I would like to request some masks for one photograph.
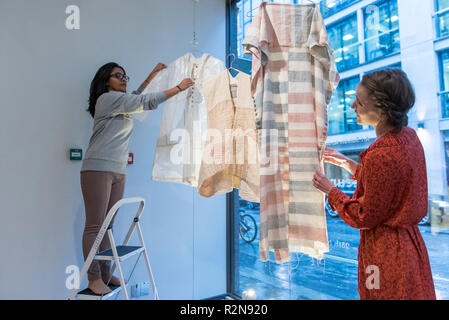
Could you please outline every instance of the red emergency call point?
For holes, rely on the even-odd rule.
[[[133,153],[129,153],[128,160],[128,165],[133,164],[134,160],[134,155]]]

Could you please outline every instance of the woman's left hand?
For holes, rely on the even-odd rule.
[[[319,171],[316,171],[316,172],[312,181],[315,188],[316,188],[320,191],[326,194],[329,194],[333,187],[335,187],[335,185],[324,175]]]
[[[156,73],[168,67],[166,65],[162,63],[158,63],[153,70],[152,73]]]

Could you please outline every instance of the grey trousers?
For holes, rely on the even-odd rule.
[[[86,218],[82,241],[84,260],[86,260],[89,253],[104,220],[111,207],[118,201],[122,199],[124,191],[126,176],[118,173],[98,171],[83,171],[80,175],[81,188],[84,200]],[[100,279],[108,281],[110,274],[111,261],[105,261],[93,260],[87,272],[89,281]],[[111,247],[108,237],[106,233],[99,247],[99,251],[110,249]],[[110,224],[113,225],[114,219]]]

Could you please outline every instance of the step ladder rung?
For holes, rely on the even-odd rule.
[[[77,288],[73,288],[68,299],[104,300],[111,298],[119,292],[122,292],[124,300],[129,300],[128,285],[124,278],[124,273],[121,266],[121,262],[139,253],[143,253],[143,255],[152,287],[155,300],[159,300],[159,298],[153,276],[139,221],[145,205],[145,199],[138,197],[133,198],[125,198],[118,201],[110,208],[106,216],[91,248],[82,268],[78,282],[81,283],[83,278],[88,272],[93,260],[104,260],[113,261],[113,266],[109,273],[113,274],[116,268],[118,277],[123,286],[114,286],[110,285],[111,292],[105,295],[100,295],[94,294],[91,290],[87,288],[81,291]],[[139,207],[122,245],[117,246],[110,225],[119,208],[123,205],[132,203],[140,203]],[[127,245],[134,230],[136,230],[140,241],[140,246],[131,246]],[[97,253],[106,233],[111,245],[111,249],[105,250]],[[136,264],[141,256],[139,255]],[[133,269],[130,276],[132,275]]]
[[[109,285],[108,287],[113,291],[109,293],[104,295],[98,294],[96,294],[93,292],[88,288],[78,292],[76,296],[76,298],[80,299],[91,300],[104,300],[108,299],[122,290],[121,286],[117,286]]]
[[[118,245],[120,246],[116,246],[117,253],[118,255],[119,261],[123,261],[134,255],[143,251],[145,247],[139,246],[126,246]],[[97,254],[94,258],[96,260],[109,260],[113,261],[114,259],[112,249],[108,249]]]

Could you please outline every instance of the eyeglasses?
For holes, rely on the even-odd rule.
[[[126,75],[122,73],[116,72],[118,73],[112,74],[109,76],[113,76],[119,80],[122,80],[122,78],[126,78],[124,79],[128,82],[130,78]]]

